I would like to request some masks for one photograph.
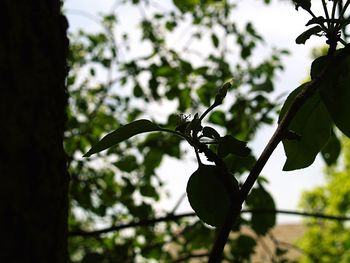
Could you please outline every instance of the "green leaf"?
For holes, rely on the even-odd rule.
[[[220,138],[218,146],[218,154],[220,157],[224,157],[230,154],[237,155],[235,156],[245,157],[249,155],[251,151],[247,146],[247,142],[244,142],[237,139],[230,135],[227,135],[221,138]]]
[[[315,26],[307,30],[301,34],[296,38],[296,43],[299,44],[305,44],[305,42],[313,35],[315,35],[323,30],[322,29],[320,26]]]
[[[321,153],[324,160],[327,164],[327,165],[331,165],[336,164],[336,163],[341,151],[341,144],[333,130],[328,141],[322,150]]]
[[[231,248],[231,252],[235,258],[237,263],[238,262],[251,262],[251,260],[250,260],[254,253],[254,250],[256,245],[256,241],[253,237],[246,235],[242,234],[237,237],[238,238],[233,240],[230,247]]]
[[[200,165],[198,169],[190,176],[186,189],[189,202],[191,206],[201,220],[206,223],[213,226],[220,226],[223,222],[229,210],[230,202],[230,196],[227,190],[227,186],[220,180],[220,169],[212,165]],[[238,191],[238,185],[235,178],[232,175],[232,179],[230,187],[234,191]]]
[[[200,2],[200,0],[173,0],[174,5],[180,10],[183,12],[188,11],[190,11],[194,9],[196,5],[198,5]]]
[[[254,188],[249,195],[246,202],[247,206],[251,209],[255,209],[257,210],[262,209],[271,210],[275,210],[275,204],[273,199],[271,195],[261,186],[257,187],[259,188]],[[261,235],[265,235],[276,223],[276,213],[271,213],[257,212],[252,214],[251,221],[251,225],[253,229],[257,234]]]
[[[219,45],[219,40],[217,36],[215,36],[217,35],[213,33],[211,36],[211,39],[214,46],[216,49]]]
[[[329,72],[325,78],[321,83],[320,87],[320,91],[321,97],[336,126],[348,137],[350,137],[350,123],[349,119],[350,113],[350,88],[349,90],[350,82],[350,56],[348,56],[332,68],[332,72]],[[325,67],[327,61],[326,57],[320,57],[313,62],[312,67],[312,72],[316,72],[320,69]],[[341,50],[338,50],[337,55],[340,56],[344,55]]]
[[[120,160],[115,163],[116,166],[120,169],[129,173],[136,169],[138,166],[137,160],[135,156],[133,155],[126,155],[128,156],[123,156]]]
[[[130,123],[110,133],[105,136],[85,154],[84,157],[88,157],[96,153],[100,152],[113,146],[138,134],[155,131],[159,131],[162,129],[157,125],[148,120],[142,119]]]
[[[318,92],[316,92],[313,96],[307,99],[307,100],[297,113],[288,128],[292,131],[301,136],[301,140],[289,140],[287,139],[283,140],[283,144],[287,159],[282,170],[286,171],[304,168],[307,167],[313,163],[316,156],[326,143],[330,135],[331,125],[332,125],[330,117],[322,101]],[[304,87],[308,83],[305,83],[292,92],[288,97],[281,111],[279,120],[281,120],[284,115],[289,108],[294,99]]]
[[[214,124],[220,125],[221,126],[225,126],[226,120],[226,116],[224,112],[220,111],[214,111],[209,117],[209,121],[213,123]]]

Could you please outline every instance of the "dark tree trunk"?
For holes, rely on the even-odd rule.
[[[37,263],[67,263],[67,199],[68,177],[65,154],[63,148],[63,135],[65,123],[65,111],[67,100],[67,95],[65,85],[67,48],[68,44],[66,34],[67,22],[60,14],[60,0],[38,0],[28,1],[0,0],[0,7],[0,193],[0,262]]]

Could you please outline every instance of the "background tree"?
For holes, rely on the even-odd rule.
[[[300,247],[305,251],[305,256],[301,262],[348,262],[350,257],[349,245],[350,237],[347,224],[345,220],[332,221],[316,219],[309,219],[304,222],[307,224],[307,232],[299,242]],[[311,190],[304,193],[301,200],[301,207],[307,211],[312,212],[333,214],[342,217],[348,216],[350,205],[349,194],[350,186],[348,178],[349,174],[350,154],[349,149],[350,143],[348,139],[343,139],[343,161],[338,167],[336,166],[326,169],[326,181],[325,185],[319,186]],[[338,154],[339,151],[332,151]]]
[[[67,96],[65,82],[67,72],[66,61],[68,50],[68,41],[66,35],[67,23],[65,19],[60,13],[60,0],[44,1],[38,0],[29,2],[7,1],[1,1],[1,10],[0,73],[1,88],[0,105],[0,119],[1,123],[0,134],[0,172],[1,176],[0,195],[2,203],[0,207],[1,245],[0,262],[36,262],[40,263],[53,262],[60,263],[67,262],[67,238],[68,178],[66,163],[66,156],[63,149],[63,133],[65,129]]]

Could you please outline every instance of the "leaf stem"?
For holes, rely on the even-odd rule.
[[[183,138],[191,145],[193,144],[191,138],[187,136],[186,135],[176,131],[170,129],[164,128],[160,128],[159,131],[164,132],[170,133]]]
[[[218,105],[215,101],[210,107],[206,109],[204,113],[199,117],[199,120],[202,121],[206,115],[216,107],[220,105],[219,104]]]

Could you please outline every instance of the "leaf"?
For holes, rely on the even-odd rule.
[[[233,240],[230,247],[231,249],[231,253],[234,255],[235,259],[240,259],[239,262],[251,262],[250,258],[254,255],[254,251],[256,244],[256,240],[250,236],[242,234],[237,237],[238,238]]]
[[[214,46],[216,49],[219,45],[219,40],[217,36],[215,36],[217,35],[213,33],[211,36],[211,39]]]
[[[296,38],[296,43],[299,44],[305,44],[305,42],[313,35],[315,35],[323,30],[322,29],[320,26],[315,26],[307,30],[301,34]]]
[[[332,165],[336,164],[337,161],[341,151],[341,144],[333,130],[328,141],[324,147],[321,152],[323,158],[327,165]]]
[[[204,137],[205,137],[213,139],[218,139],[220,138],[220,134],[213,128],[208,126],[205,126],[202,131],[203,138]]]
[[[96,153],[100,152],[113,146],[138,134],[146,132],[159,131],[162,129],[157,125],[148,120],[142,119],[130,123],[125,125],[114,131],[110,133],[105,136],[86,153],[83,157],[88,157]]]
[[[184,12],[193,10],[197,4],[198,5],[200,2],[200,0],[173,0],[174,5],[181,11]]]
[[[290,130],[301,136],[301,140],[283,140],[283,145],[287,159],[282,170],[286,171],[304,168],[307,167],[313,163],[315,158],[326,143],[330,135],[331,125],[332,125],[330,117],[322,101],[318,92],[316,92],[313,96],[309,98],[299,110],[293,119],[289,127]],[[290,94],[282,108],[279,119],[280,121],[290,106],[294,99],[304,87],[308,83],[304,83]]]
[[[275,210],[275,204],[273,199],[271,195],[261,186],[257,188],[253,188],[247,199],[246,203],[249,208],[258,210],[260,209]],[[276,223],[276,213],[271,213],[257,212],[252,214],[251,221],[251,225],[253,229],[257,234],[261,235],[265,235]]]
[[[317,16],[319,17],[314,17],[310,20],[309,20],[305,26],[308,26],[314,24],[318,24],[320,25],[324,23],[325,22],[325,18],[322,16]]]
[[[217,93],[215,98],[215,102],[213,102],[217,105],[220,105],[223,101],[227,94],[228,89],[231,88],[232,85],[230,81],[226,82],[221,88],[220,87]]]
[[[218,154],[220,157],[224,157],[230,154],[237,155],[235,156],[245,157],[249,155],[251,151],[249,147],[247,147],[247,142],[244,142],[237,139],[230,135],[223,136],[225,137],[220,138],[218,146]]]
[[[297,11],[299,6],[306,10],[310,10],[311,6],[311,0],[293,0],[293,1],[296,5],[296,9]]]
[[[135,156],[133,155],[125,155],[127,156],[123,156],[119,161],[118,160],[115,164],[118,168],[129,173],[136,169],[138,166],[137,160]]]
[[[350,82],[350,58],[349,54],[346,58],[333,67],[331,72],[329,72],[325,78],[321,83],[320,87],[320,91],[321,97],[336,126],[348,137],[350,137],[350,123],[349,119],[350,113],[350,88],[349,90]],[[313,62],[312,67],[312,72],[316,73],[319,69],[324,68],[327,62],[327,57],[320,57]],[[342,51],[338,49],[337,56],[344,55]]]
[[[229,210],[230,202],[230,196],[227,190],[227,186],[220,180],[220,169],[212,165],[203,165],[201,164],[197,170],[190,176],[186,189],[189,202],[191,206],[201,220],[206,223],[213,226],[220,226],[223,222]],[[238,191],[238,184],[233,176],[230,187],[233,191]]]
[[[221,126],[225,126],[226,120],[226,116],[224,112],[220,111],[214,111],[209,117],[209,121],[214,124],[220,125]]]

